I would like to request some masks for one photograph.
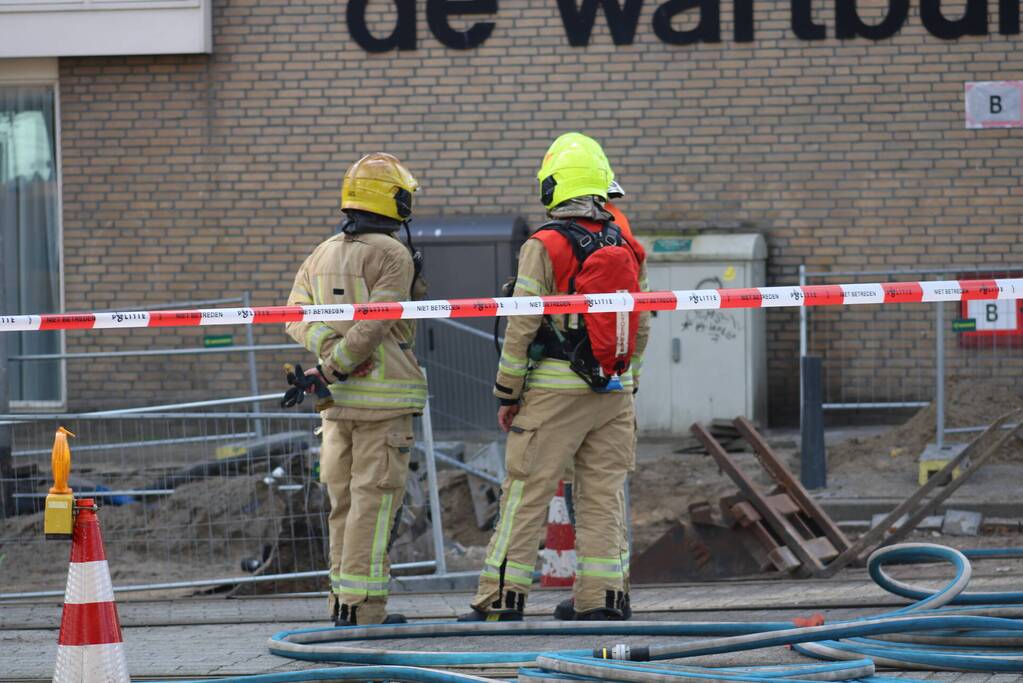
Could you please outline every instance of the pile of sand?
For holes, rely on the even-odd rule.
[[[864,438],[853,438],[828,448],[828,466],[830,471],[837,472],[868,468],[873,471],[905,471],[914,469],[913,463],[929,442],[934,444],[936,432],[936,407],[932,404],[921,409],[905,423],[881,434]],[[984,426],[1014,409],[1023,408],[1023,398],[1011,388],[991,383],[956,381],[948,383],[946,391],[946,428]],[[1023,442],[1012,438],[994,457],[995,461],[1023,461]],[[978,435],[974,433],[945,439],[949,442],[960,442]]]
[[[146,504],[140,502],[122,506],[103,506],[98,513],[112,579],[115,584],[135,584],[240,575],[240,560],[250,557],[263,557],[277,541],[286,515],[283,500],[263,483],[261,477],[212,478],[178,487],[173,494]],[[66,540],[45,540],[43,534],[43,514],[39,513],[10,518],[0,523],[0,583],[5,593],[35,590],[64,590],[71,543]]]

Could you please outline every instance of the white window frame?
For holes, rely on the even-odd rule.
[[[58,63],[57,58],[28,58],[24,59],[0,59],[0,88],[13,85],[47,87],[52,88],[54,95],[54,139],[57,180],[57,232],[59,312],[66,312],[64,268],[63,195],[61,110]],[[65,410],[67,405],[67,359],[60,359],[60,398],[54,401],[34,400],[9,400],[11,412],[28,412],[40,410],[57,412]],[[64,331],[60,331],[59,354],[66,355],[66,336]]]

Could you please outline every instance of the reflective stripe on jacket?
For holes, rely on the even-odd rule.
[[[296,322],[285,325],[288,335],[316,355],[326,373],[348,374],[368,360],[372,362],[372,369],[367,375],[329,384],[336,405],[324,413],[328,418],[376,420],[423,411],[426,398],[426,381],[413,352],[415,322],[410,320],[362,320],[326,322]],[[411,292],[414,273],[412,259],[405,246],[391,234],[362,233],[353,235],[339,234],[321,243],[305,261],[298,272],[287,305],[307,305],[402,301],[411,298],[422,298],[426,291]]]

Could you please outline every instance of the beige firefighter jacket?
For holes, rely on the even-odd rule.
[[[415,322],[410,320],[362,320],[327,322],[293,322],[286,325],[288,335],[316,355],[328,379],[335,406],[323,412],[326,418],[373,421],[422,412],[426,398],[426,380],[413,352]],[[412,258],[406,246],[391,234],[361,233],[353,235],[339,234],[321,243],[305,261],[296,276],[287,305],[346,304],[401,301],[425,296],[425,287],[417,277],[417,291],[412,292],[414,274]],[[367,360],[372,360],[372,370],[365,376],[335,381],[334,373],[347,375]]]
[[[532,387],[577,394],[586,394],[592,391],[586,383],[570,369],[568,361],[546,358],[537,363],[529,363],[528,350],[543,320],[543,316],[511,316],[508,320],[494,391],[496,397],[507,400],[519,399],[524,389]],[[514,296],[543,296],[568,293],[555,291],[556,281],[551,260],[543,243],[537,239],[528,239],[520,249]],[[629,370],[620,377],[624,391],[631,392],[637,387],[642,366],[642,357],[649,335],[649,312],[641,313],[634,354]],[[646,261],[640,266],[639,283],[642,291],[648,291]],[[558,329],[565,330],[567,315],[551,316]]]

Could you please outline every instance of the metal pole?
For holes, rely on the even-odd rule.
[[[252,325],[245,325],[246,343],[250,349],[247,354],[248,358],[248,363],[250,394],[254,396],[259,395],[259,387],[255,351],[251,350],[254,346],[254,334]],[[257,419],[253,423],[257,438],[261,438],[264,432],[262,420]],[[242,303],[244,308],[251,308],[251,295],[250,291],[245,291],[242,296]],[[260,413],[259,401],[253,401],[251,409],[253,413]]]
[[[222,412],[151,412],[114,415],[70,414],[14,414],[0,415],[0,424],[21,424],[40,421],[52,423],[57,420],[98,421],[105,421],[180,420],[198,419],[203,420],[230,420],[250,417],[252,413],[237,411],[226,411]],[[299,412],[263,412],[258,415],[264,419],[270,419],[320,421],[322,417],[317,413],[303,411]]]
[[[91,498],[109,498],[121,496],[133,496],[144,497],[174,495],[175,489],[150,489],[146,490],[130,489],[128,490],[104,491],[77,491],[75,495],[82,495]],[[46,498],[48,494],[43,492],[37,493],[18,493],[14,494],[15,498],[37,499]]]
[[[490,342],[494,339],[492,332],[485,332],[465,324],[445,318],[437,318],[432,321]],[[504,337],[497,337],[498,344],[503,345]]]
[[[808,323],[807,308],[802,305],[799,309],[799,388],[800,425],[803,421],[803,408],[804,404],[803,387],[804,380],[802,359],[807,356],[808,342]],[[805,264],[800,264],[798,273],[799,283],[799,287],[805,287],[807,278]]]
[[[432,535],[435,554],[435,573],[440,574],[446,574],[446,563],[442,519],[438,485],[437,472],[429,397],[427,398],[422,417],[423,438],[427,471],[430,511],[432,524]]]
[[[126,357],[162,356],[195,355],[234,353],[277,350],[302,349],[301,345],[289,343],[287,344],[277,344],[253,346],[238,346],[205,348],[201,347],[177,349],[148,349],[121,351],[83,352],[46,354],[16,355],[10,356],[10,360],[23,361],[34,361]]]
[[[200,580],[121,586],[114,586],[113,593],[168,590],[219,585],[246,584],[283,580],[324,577],[329,575],[329,571],[325,570],[237,577],[228,577]],[[48,597],[58,597],[66,595],[64,590],[15,593],[0,593],[0,600],[9,600]],[[391,565],[392,570],[426,569],[435,567],[434,561],[419,561]]]
[[[136,304],[126,305],[122,308],[116,309],[104,309],[95,312],[115,312],[127,310],[131,311],[135,310],[139,311],[150,310],[178,309],[182,308],[186,309],[230,303],[241,303],[240,297],[231,297],[229,298],[224,298],[200,300],[193,300],[173,302],[168,302],[157,304]]]
[[[990,425],[984,425],[980,426],[944,429],[946,434],[959,434],[981,432],[985,430]],[[1001,427],[1001,429],[1015,429],[1019,427],[1019,423],[1009,423]]]
[[[805,356],[801,361],[803,379],[802,386],[803,400],[801,410],[801,470],[800,475],[801,483],[808,489],[826,488],[826,455],[824,437],[822,394],[821,358],[817,356]]]
[[[11,429],[9,425],[0,422],[0,519],[15,515],[15,501],[13,495],[15,486],[11,438]],[[0,333],[0,413],[5,414],[9,413],[9,386],[7,369],[8,365],[8,359],[7,335]],[[7,310],[5,297],[0,296],[0,304]],[[0,254],[4,253],[0,247]]]
[[[909,408],[922,408],[930,406],[932,401],[925,401],[913,402],[908,401],[904,402],[887,402],[839,403],[823,403],[822,407],[824,411],[833,410],[879,410]]]
[[[252,403],[256,401],[280,400],[281,393],[258,395],[221,399],[154,406],[141,407],[103,411],[98,411],[82,414],[86,417],[103,417],[154,412],[164,412],[192,408],[200,408],[243,403]]]
[[[800,326],[799,338],[800,348],[800,357],[806,356],[808,343],[807,336],[807,309],[804,305],[799,308]],[[799,265],[799,286],[802,287],[806,286],[806,270],[805,265]]]
[[[1005,271],[1013,271],[1019,268],[1018,264],[1005,263],[1007,264],[993,264],[989,266],[958,266],[954,269],[945,268],[941,269],[908,269],[894,268],[886,270],[840,271],[808,271],[807,276],[812,277],[818,276],[835,277],[849,277],[895,275],[899,276],[910,275],[951,275],[958,277],[954,274]]]
[[[5,518],[14,515],[15,511],[13,494],[15,486],[12,455],[11,430],[8,425],[0,423],[0,518]],[[0,333],[0,413],[7,414],[9,409],[8,350],[7,339],[8,335]],[[0,282],[0,305],[3,311],[14,311],[9,305],[10,293],[6,292],[7,288]],[[3,230],[0,230],[0,256],[6,269],[13,257],[7,256],[3,248]]]
[[[469,474],[482,480],[500,487],[503,484],[501,480],[489,474],[439,452],[434,452],[435,459],[441,462],[462,470]]]
[[[151,448],[160,446],[175,445],[190,443],[203,443],[222,440],[239,440],[255,438],[256,434],[252,432],[239,432],[237,433],[215,434],[187,437],[134,441],[115,443],[106,443],[75,446],[75,453],[94,451],[103,451],[118,448],[124,449],[131,448]],[[39,448],[11,452],[14,458],[22,457],[44,455],[51,453],[51,448]],[[95,493],[89,497],[96,497]]]
[[[936,443],[939,451],[944,448],[945,424],[945,404],[944,379],[945,371],[944,306],[943,302],[936,302],[935,307],[936,366],[936,387],[935,391],[936,413]]]

